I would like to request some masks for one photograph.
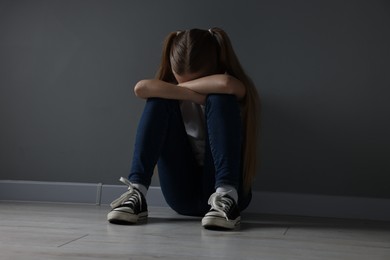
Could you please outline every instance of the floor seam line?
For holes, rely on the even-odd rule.
[[[58,248],[62,247],[76,241],[86,237],[90,235],[88,234],[86,234],[82,236],[69,241],[58,246],[56,247]]]
[[[284,232],[283,235],[284,237],[286,235],[290,228],[290,226],[288,226]]]

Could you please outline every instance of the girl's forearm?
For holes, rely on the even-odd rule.
[[[205,95],[213,93],[230,94],[236,95],[240,99],[245,96],[245,87],[241,81],[229,75],[225,74],[215,74],[217,75],[212,75],[181,83],[178,85],[183,87]]]
[[[204,104],[205,100],[205,95],[196,92],[188,88],[184,88],[177,85],[154,79],[148,79],[146,80],[142,80],[137,83],[134,89],[135,94],[137,97],[145,99],[155,97],[170,99],[181,100],[187,100],[195,102],[200,104]]]

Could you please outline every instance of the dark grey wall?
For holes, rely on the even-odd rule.
[[[390,198],[390,164],[390,108],[389,45],[390,7],[388,1],[297,1],[279,0],[238,2],[234,1],[107,1],[98,0],[68,1],[37,1],[1,0],[0,8],[0,179],[54,181],[117,183],[118,176],[126,176],[131,162],[132,147],[137,123],[144,103],[133,96],[132,87],[140,78],[152,78],[159,62],[162,39],[171,31],[195,27],[206,28],[217,26],[224,28],[229,34],[243,65],[256,83],[263,99],[262,167],[255,184],[255,190]]]

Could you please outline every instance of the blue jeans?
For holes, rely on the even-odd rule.
[[[241,210],[247,207],[251,199],[251,193],[244,195],[242,187],[241,152],[242,129],[239,104],[235,96],[223,94],[210,94],[207,98],[205,107],[206,131],[206,146],[204,162],[204,166],[199,166],[193,153],[182,118],[179,101],[159,98],[148,98],[137,129],[132,165],[129,180],[134,183],[139,183],[149,188],[154,167],[157,163],[160,183],[164,197],[168,205],[179,214],[195,216],[202,216],[209,210],[208,201],[209,196],[214,193],[216,188],[223,184],[232,186],[237,189],[239,196],[238,204]]]

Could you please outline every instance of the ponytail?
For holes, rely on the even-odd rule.
[[[176,82],[176,80],[173,74],[171,67],[170,57],[172,44],[175,38],[178,34],[177,32],[172,32],[166,37],[164,41],[162,54],[161,59],[161,63],[159,68],[156,74],[156,78],[163,81],[168,82]]]

